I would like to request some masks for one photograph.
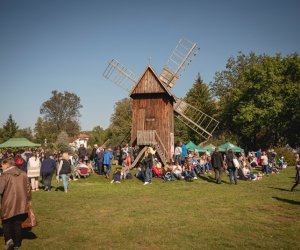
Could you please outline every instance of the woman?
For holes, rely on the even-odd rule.
[[[226,157],[227,169],[229,172],[230,184],[232,184],[234,178],[234,182],[236,186],[237,184],[237,171],[235,166],[233,162],[233,160],[235,157],[234,153],[233,153],[232,149],[229,149],[226,153]]]
[[[38,180],[40,175],[41,164],[40,160],[37,156],[37,152],[33,152],[33,154],[29,159],[27,165],[27,175],[30,180],[32,192],[40,190],[39,189],[39,184]]]
[[[262,152],[261,161],[262,169],[262,173],[265,173],[268,177],[269,173],[269,161],[267,155],[265,151]]]
[[[71,163],[69,159],[69,154],[65,152],[62,156],[60,161],[57,173],[57,181],[59,180],[59,176],[61,176],[64,188],[64,192],[67,193],[68,191],[68,184],[69,178],[71,171]]]
[[[3,160],[1,164],[3,172],[0,178],[0,194],[2,198],[1,203],[1,216],[3,228],[3,232],[5,243],[5,249],[11,249],[13,246],[16,250],[19,246],[20,248],[22,238],[21,231],[22,230],[21,225],[23,221],[27,218],[28,206],[27,206],[31,199],[30,185],[27,177],[25,172],[14,166],[14,162],[13,158],[9,158]]]

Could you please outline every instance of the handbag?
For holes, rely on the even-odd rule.
[[[37,222],[35,214],[31,204],[26,205],[28,206],[28,216],[25,221],[22,222],[21,227],[24,228],[31,228],[37,226]]]
[[[234,158],[233,161],[234,167],[238,169],[240,168],[240,164],[238,160],[239,159]]]

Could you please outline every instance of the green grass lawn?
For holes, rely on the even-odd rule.
[[[153,184],[145,186],[137,179],[127,180],[119,184],[110,184],[108,180],[95,175],[75,182],[71,181],[68,193],[57,191],[46,192],[42,191],[33,193],[33,206],[37,215],[39,225],[32,230],[33,234],[27,234],[22,243],[22,249],[173,249],[300,249],[299,233],[300,229],[300,186],[295,193],[289,192],[294,180],[295,168],[291,167],[276,175],[271,175],[259,181],[239,181],[238,185],[228,185],[228,176],[223,175],[224,184],[216,185],[208,175],[191,183],[180,181],[162,183],[161,179],[154,179]]]

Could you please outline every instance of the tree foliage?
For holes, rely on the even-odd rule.
[[[72,152],[72,150],[69,144],[69,138],[68,134],[64,131],[61,131],[57,137],[57,139],[55,143],[55,149],[62,152],[70,152],[68,153]]]
[[[10,138],[16,137],[15,136],[19,128],[17,124],[14,120],[12,116],[12,114],[10,114],[8,118],[3,127],[2,135],[3,137],[4,142]]]
[[[111,136],[110,141],[111,146],[116,146],[123,142],[128,142],[129,139],[130,141],[130,136],[132,117],[132,102],[130,98],[124,98],[116,103],[114,108],[114,112],[111,117],[111,123],[109,128],[109,132]]]
[[[205,84],[201,78],[201,77],[199,72],[192,87],[187,93],[184,99],[189,104],[211,116],[216,116],[216,103],[213,97],[209,88],[208,84]],[[200,143],[204,139],[194,131],[185,125],[177,119],[175,119],[175,135],[176,141],[184,141],[186,142],[190,140],[194,141],[196,143]]]
[[[38,118],[35,127],[35,131],[37,135],[38,140],[43,141],[46,137],[48,141],[53,142],[56,140],[57,136],[60,132],[65,131],[70,136],[74,136],[80,132],[80,128],[78,120],[80,116],[79,109],[83,107],[80,103],[80,98],[76,94],[65,91],[64,93],[61,93],[56,90],[53,90],[51,98],[43,103],[40,109],[40,114],[44,116]]]
[[[93,144],[103,145],[103,144],[108,138],[108,134],[107,130],[104,129],[100,126],[95,126],[92,131],[84,132],[85,133],[89,135],[89,145],[95,145]]]
[[[211,86],[214,94],[219,100],[219,104],[220,110],[219,114],[220,124],[223,129],[229,131],[238,136],[242,145],[247,148],[264,147],[283,144],[288,142],[292,145],[299,145],[300,113],[299,114],[300,98],[300,59],[297,53],[284,57],[280,54],[273,57],[266,55],[256,55],[253,53],[246,55],[241,53],[235,58],[231,57],[228,61],[226,66],[226,70],[216,73],[214,81]]]

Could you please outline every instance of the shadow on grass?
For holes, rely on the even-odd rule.
[[[282,191],[289,192],[290,192],[290,189],[287,189],[275,187],[267,187],[270,188]]]
[[[276,197],[272,197],[272,198],[277,200],[280,201],[295,205],[300,205],[300,202],[298,201],[293,200],[289,199],[282,198]]]
[[[216,181],[214,177],[209,175],[200,175],[199,178],[208,182],[216,183]],[[222,180],[221,183],[231,184],[227,181]]]
[[[32,229],[22,229],[22,239],[26,239],[30,240],[37,239],[37,236],[30,230]],[[4,229],[0,228],[0,236],[3,236],[3,230]]]
[[[199,178],[203,180],[208,182],[212,182],[215,183],[216,182],[214,178],[211,176],[207,176],[199,175]]]
[[[22,238],[25,239],[30,240],[37,239],[37,236],[30,230],[32,229],[23,229],[22,232]]]
[[[55,191],[64,191],[64,187],[63,186],[59,186],[55,188]]]

